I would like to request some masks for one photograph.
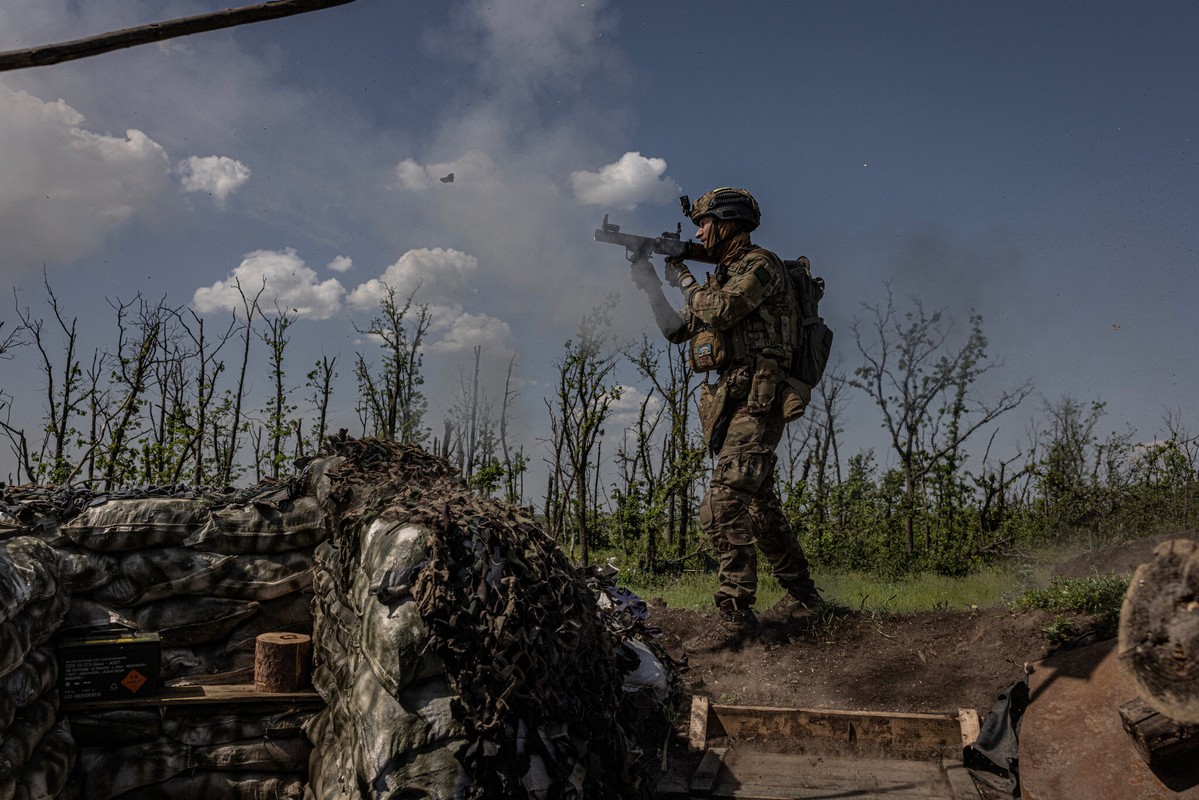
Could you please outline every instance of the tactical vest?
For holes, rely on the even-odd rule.
[[[766,257],[777,267],[782,285],[767,296],[754,311],[727,332],[731,355],[731,366],[750,366],[754,356],[764,356],[785,364],[789,363],[796,344],[798,335],[797,304],[792,283],[787,277],[786,269],[779,257],[764,248],[752,247],[741,259],[757,252]]]

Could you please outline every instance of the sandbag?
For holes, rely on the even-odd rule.
[[[234,713],[215,715],[194,713],[181,715],[171,714],[162,719],[161,728],[163,735],[181,743],[193,746],[205,746],[242,740],[261,739],[300,738],[303,734],[303,727],[315,714],[317,710],[291,707],[265,714],[260,710],[241,711]]]
[[[187,548],[176,547],[172,548],[149,548],[125,554],[120,558],[118,574],[113,580],[93,593],[93,598],[100,602],[118,606],[132,606],[147,602],[185,595],[196,595],[205,593],[220,581],[236,560],[234,556],[198,551]]]
[[[118,575],[119,561],[115,555],[93,551],[84,551],[68,541],[67,546],[56,547],[62,570],[61,578],[66,591],[72,594],[84,594],[92,592],[108,584]]]
[[[82,783],[80,800],[110,800],[128,791],[161,783],[184,772],[193,766],[189,759],[187,746],[163,737],[151,742],[119,748],[92,747],[80,748],[78,752],[78,769],[88,779]]]
[[[299,550],[275,554],[255,555],[244,555],[236,559],[218,583],[212,587],[211,594],[220,597],[263,601],[274,599],[312,587],[313,554]]]
[[[186,798],[202,798],[206,800],[300,800],[304,795],[304,774],[281,775],[266,773],[237,773],[206,771],[197,771],[175,777],[162,783],[141,787],[122,794],[117,800],[182,800]]]
[[[238,652],[255,652],[257,635],[269,632],[287,632],[311,634],[313,629],[312,595],[307,592],[300,592],[273,600],[259,602],[259,612],[245,620],[230,632],[224,648],[226,655]]]
[[[211,597],[187,597],[154,601],[131,610],[141,632],[158,632],[165,647],[184,647],[207,643],[225,637],[242,621],[257,613],[260,604],[252,601],[242,601]]]
[[[85,598],[74,598],[71,607],[62,623],[60,634],[73,634],[94,631],[119,630],[125,632],[135,632],[139,626],[136,620],[119,609]]]
[[[108,500],[87,508],[77,516],[61,527],[62,533],[73,542],[88,549],[106,552],[117,552],[152,547],[175,547],[181,545],[208,521],[211,508],[209,501],[192,498],[147,497]]]
[[[193,764],[202,769],[242,771],[296,772],[305,770],[313,747],[305,738],[291,738],[250,740],[222,743],[190,748]]]
[[[31,649],[47,641],[62,625],[70,598],[64,594],[55,594],[29,604],[13,619],[0,623],[0,678],[10,673],[23,663]]]
[[[9,673],[0,678],[0,694],[10,698],[16,708],[22,708],[34,701],[56,685],[58,677],[58,664],[54,648],[47,646],[41,646],[30,649],[24,661]]]
[[[16,791],[16,800],[50,800],[60,797],[67,783],[76,758],[76,747],[68,721],[64,719],[53,726],[35,749],[19,779]]]
[[[38,539],[28,536],[19,537],[0,541],[0,622],[14,619],[27,605],[55,594],[58,590],[60,566],[55,550]]]
[[[56,720],[57,704],[47,699],[32,703],[20,711],[7,729],[4,739],[0,743],[0,778],[18,780],[35,749],[54,725]]]
[[[313,547],[326,536],[324,513],[313,497],[301,497],[275,503],[257,502],[241,505],[233,505],[214,510],[205,524],[186,539],[187,546],[203,550],[227,554],[275,553]]]
[[[147,743],[162,737],[162,721],[160,711],[152,708],[142,709],[121,708],[104,710],[78,711],[70,712],[71,730],[78,747],[94,747],[117,748]]]

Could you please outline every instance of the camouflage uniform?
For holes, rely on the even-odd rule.
[[[727,365],[718,371],[718,381],[703,384],[699,410],[707,446],[717,458],[708,493],[700,506],[700,525],[710,538],[719,558],[719,586],[714,598],[719,608],[746,613],[754,604],[758,584],[756,544],[769,561],[780,584],[794,597],[805,601],[817,597],[807,560],[783,511],[775,486],[776,449],[785,427],[780,395],[785,377],[783,365],[792,351],[795,326],[793,289],[780,258],[751,244],[748,232],[734,235],[723,249],[726,253],[707,282],[691,291],[681,315],[686,326],[667,335],[673,341],[682,343],[706,331],[717,331],[727,351]]]

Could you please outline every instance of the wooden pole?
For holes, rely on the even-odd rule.
[[[68,42],[0,53],[0,71],[48,65],[97,55],[116,50],[187,35],[289,16],[346,4],[355,0],[274,0],[265,3],[150,24]]]

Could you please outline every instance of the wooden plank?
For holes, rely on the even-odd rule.
[[[980,733],[980,720],[977,710],[963,708],[958,710],[958,717],[960,726],[962,747],[964,748],[976,741]]]
[[[918,800],[957,800],[948,779],[939,764],[899,759],[838,758],[756,752],[732,747],[722,758],[723,768],[710,796],[748,800],[769,800],[842,797]]]
[[[1184,761],[1192,761],[1199,753],[1199,725],[1182,723],[1167,717],[1153,708],[1143,698],[1137,697],[1119,706],[1118,710],[1125,732],[1129,735],[1136,750],[1147,765],[1156,770]]]
[[[709,706],[709,740],[717,729],[736,741],[758,740],[799,743],[806,740],[849,745],[870,743],[901,754],[949,757],[960,757],[962,732],[958,715],[943,714],[889,713],[717,705]]]
[[[972,777],[960,761],[946,759],[942,762],[941,766],[953,792],[952,796],[953,800],[980,800],[981,795]]]
[[[706,797],[710,795],[722,765],[722,760],[728,748],[712,748],[706,752],[700,764],[693,775],[690,785],[691,795],[698,797]]]
[[[698,695],[693,695],[690,714],[689,737],[689,746],[692,751],[701,751],[706,749],[708,733],[709,701],[706,696]]]
[[[213,704],[238,704],[253,703],[277,705],[282,704],[305,704],[324,705],[321,696],[313,691],[274,693],[257,692],[252,684],[233,685],[211,685],[169,688],[157,695],[148,697],[102,701],[83,701],[63,704],[64,710],[105,709],[120,708],[140,708]]]

